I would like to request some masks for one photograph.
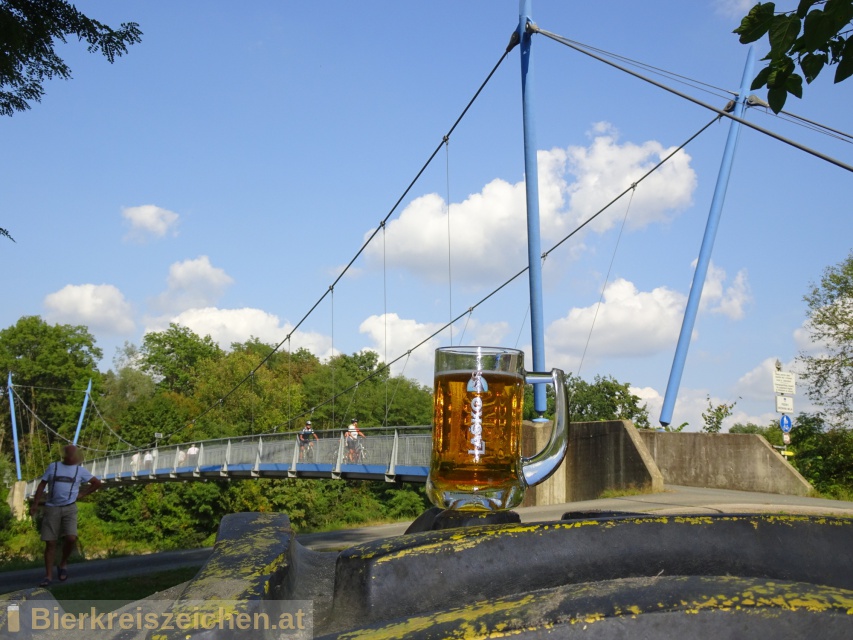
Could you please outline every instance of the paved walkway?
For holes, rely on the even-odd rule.
[[[771,494],[667,485],[664,492],[571,503],[553,506],[520,508],[516,510],[524,523],[557,520],[566,512],[599,510],[666,514],[761,513],[767,512],[812,515],[833,515],[853,518],[853,502],[848,502]],[[183,567],[202,565],[210,555],[211,549],[206,548],[90,561],[69,565],[69,581],[111,580]],[[306,534],[297,537],[301,544],[316,550],[336,550],[377,539],[403,534],[410,523],[396,523],[348,530]],[[43,575],[41,568],[0,573],[0,594],[35,586]]]

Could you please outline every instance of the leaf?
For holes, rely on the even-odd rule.
[[[754,42],[763,36],[767,32],[774,17],[775,7],[775,3],[757,3],[742,20],[740,26],[732,32],[740,35],[739,41],[743,44]]]
[[[797,39],[800,31],[801,23],[800,19],[794,15],[783,15],[774,16],[774,18],[769,28],[769,39],[771,46],[770,57],[777,58],[787,53]]]
[[[846,42],[839,62],[836,71],[834,82],[839,83],[853,75],[853,38],[848,38]]]
[[[818,0],[800,0],[796,12],[800,18],[804,18],[809,10]]]
[[[768,78],[772,70],[770,64],[760,71],[753,81],[750,89],[755,90],[765,86]]]
[[[783,109],[788,93],[784,88],[773,87],[768,90],[768,103],[773,112],[778,114]]]
[[[798,98],[802,99],[802,82],[803,78],[798,74],[794,73],[789,76],[786,80],[785,87],[788,93],[790,93]]]
[[[826,50],[827,43],[835,34],[831,20],[829,20],[824,12],[820,10],[816,10],[809,13],[804,20],[802,37],[798,38],[793,47],[792,50],[796,52],[812,52],[816,50]]]
[[[829,17],[833,27],[833,34],[841,31],[843,27],[853,19],[853,2],[850,0],[828,0],[824,8],[825,14]]]
[[[809,53],[800,60],[800,67],[805,75],[806,82],[811,83],[818,75],[828,60],[827,54],[823,53],[817,54],[813,53]]]

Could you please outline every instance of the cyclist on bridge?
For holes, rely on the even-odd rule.
[[[304,459],[306,454],[310,451],[313,446],[313,440],[320,441],[317,435],[313,430],[311,420],[305,422],[306,423],[303,429],[298,436],[300,451],[300,458]]]
[[[359,456],[358,453],[359,446],[358,437],[365,438],[364,434],[358,429],[358,419],[353,418],[347,430],[345,438],[345,442],[347,449],[348,457],[351,462],[357,461]]]

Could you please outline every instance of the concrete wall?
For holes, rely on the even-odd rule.
[[[810,484],[762,437],[756,434],[731,434],[675,433],[640,430],[640,435],[667,483],[679,485],[752,491],[781,494],[807,496],[813,490]]]
[[[18,520],[22,520],[26,517],[27,511],[27,505],[25,500],[26,486],[26,481],[16,481],[10,488],[7,498],[7,502],[11,509],[13,516]]]
[[[612,421],[573,423],[569,425],[569,441],[566,459],[554,475],[542,484],[529,489],[523,506],[558,504],[598,498],[605,490],[622,490],[639,489],[653,491],[663,491],[663,477],[634,426],[628,421]],[[523,446],[524,455],[528,457],[544,447],[550,435],[550,424],[540,426],[525,422]]]

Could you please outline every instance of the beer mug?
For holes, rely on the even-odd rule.
[[[514,349],[486,347],[447,347],[436,350],[435,373],[433,442],[429,474],[426,487],[428,497],[435,505],[446,509],[489,511],[510,509],[521,503],[526,488],[544,481],[555,471],[564,457],[567,445],[567,403],[563,372],[555,368],[549,373],[528,373],[523,370],[523,352]],[[521,451],[522,420],[525,383],[554,383],[556,399],[556,412],[549,442],[543,450],[531,458],[522,458]]]

